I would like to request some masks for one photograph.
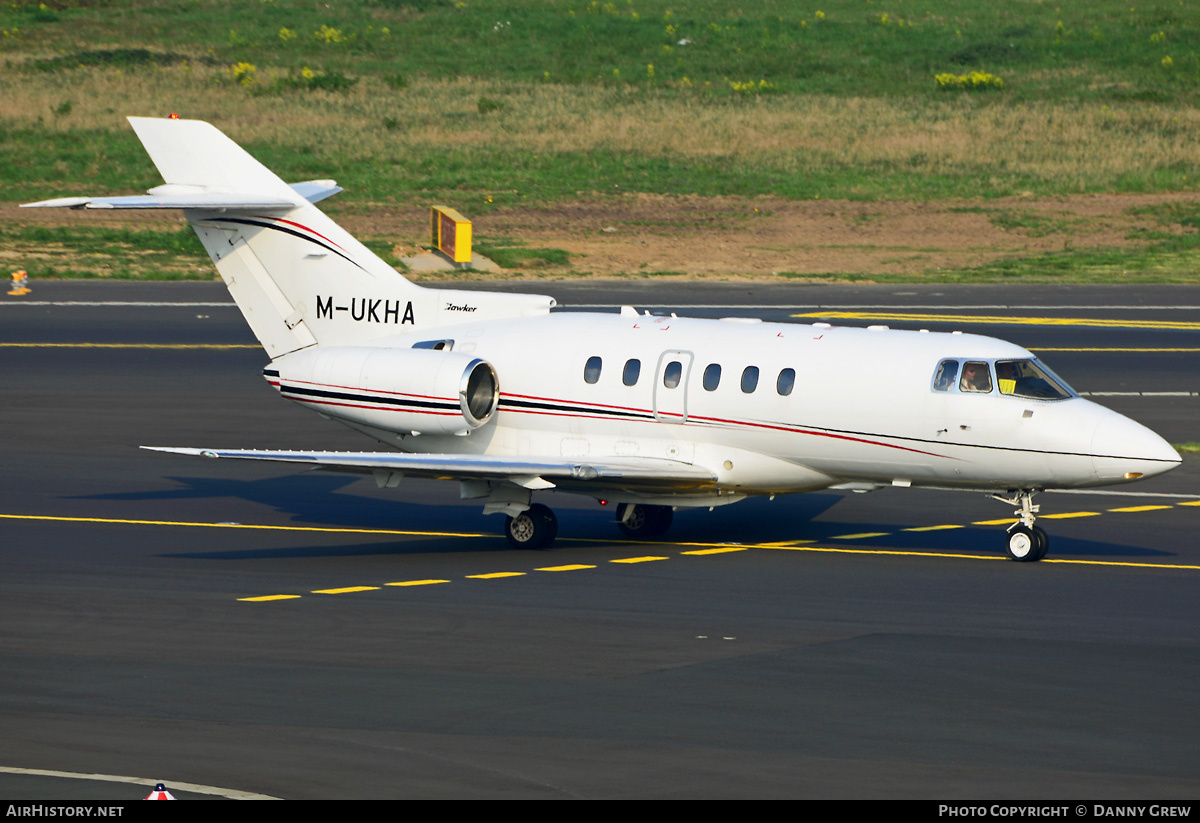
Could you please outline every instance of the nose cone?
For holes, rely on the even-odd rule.
[[[1092,443],[1093,462],[1100,483],[1116,483],[1134,480],[1161,474],[1181,464],[1181,458],[1174,448],[1161,437],[1141,424],[1111,411],[1097,426]]]

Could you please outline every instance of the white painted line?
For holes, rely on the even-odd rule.
[[[84,773],[0,766],[0,773],[31,775],[130,784],[144,787],[145,792],[151,791],[157,783],[162,782],[170,791],[182,791],[219,796],[229,799],[252,800],[277,800],[282,798],[237,790],[175,781],[91,773]]]
[[[645,303],[634,300],[621,303],[591,304],[582,303],[560,304],[563,308],[605,309],[617,309],[632,302],[643,308],[664,308],[738,310],[854,310],[913,310],[952,311],[975,310],[1068,311],[1118,311],[1128,313],[1143,311],[1198,311],[1200,306],[1169,305],[1157,306],[1070,305],[1037,305],[971,304],[965,305],[943,304],[776,304],[712,304]],[[0,301],[0,306],[81,306],[104,307],[138,306],[157,307],[236,307],[234,302],[97,301],[45,301],[12,299]]]
[[[233,308],[237,305],[232,302],[163,302],[141,301],[17,301],[0,301],[0,306],[72,306],[95,307],[128,307],[132,306],[155,307],[228,307]]]
[[[1090,392],[1077,392],[1081,396],[1110,397],[1191,397],[1200,396],[1200,393],[1183,391],[1175,392],[1151,392],[1127,391],[1117,392],[1094,391]]]

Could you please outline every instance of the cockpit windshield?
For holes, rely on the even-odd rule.
[[[1071,397],[1074,393],[1050,371],[1033,360],[996,361],[997,383],[1001,394],[1027,398],[1054,400]]]
[[[1045,366],[1032,359],[988,361],[978,361],[949,359],[940,362],[934,375],[932,387],[935,392],[953,392],[975,394],[998,394],[1030,399],[1057,400],[1072,397],[1076,394],[1059,378]]]

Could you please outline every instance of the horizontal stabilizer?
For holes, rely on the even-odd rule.
[[[302,464],[320,468],[365,473],[387,470],[411,476],[462,479],[523,479],[537,477],[555,481],[633,481],[679,487],[698,487],[714,481],[716,476],[707,469],[678,461],[639,457],[615,457],[596,460],[572,460],[559,457],[522,457],[448,454],[416,454],[389,452],[345,452],[233,450],[142,446],[143,449],[195,456],[268,461]]]
[[[106,197],[71,197],[59,198],[22,205],[23,208],[122,209],[249,209],[257,210],[268,209],[293,208],[301,202],[300,198],[314,203],[343,191],[332,179],[291,184],[293,194],[290,198],[274,194],[259,195],[200,186],[166,185],[153,188],[145,195]]]

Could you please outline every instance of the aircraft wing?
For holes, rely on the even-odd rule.
[[[679,461],[642,457],[567,458],[561,457],[503,457],[480,455],[365,452],[236,450],[142,446],[148,450],[204,457],[270,461],[308,465],[316,468],[367,474],[388,472],[404,475],[442,479],[506,480],[531,489],[548,488],[565,482],[577,488],[581,484],[595,483],[598,488],[631,484],[675,489],[698,488],[711,484],[717,477],[708,469]]]

